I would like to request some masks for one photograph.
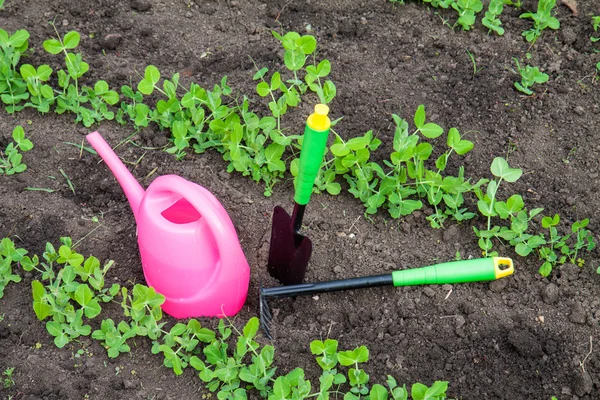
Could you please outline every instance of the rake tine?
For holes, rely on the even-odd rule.
[[[273,339],[270,332],[270,323],[272,320],[272,315],[269,308],[266,298],[262,296],[262,288],[259,288],[260,292],[259,313],[260,324],[267,337],[271,340]]]

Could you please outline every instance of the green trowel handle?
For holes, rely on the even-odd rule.
[[[307,124],[304,134],[299,163],[299,170],[296,182],[294,200],[298,205],[306,205],[309,201],[312,193],[313,185],[321,165],[329,133],[329,129],[322,131],[313,129]]]
[[[512,274],[514,270],[512,259],[500,257],[494,257],[490,258],[485,258],[450,262],[419,268],[397,271],[392,272],[393,282],[394,286],[406,286],[430,284],[445,284],[469,282],[489,281],[498,279]]]

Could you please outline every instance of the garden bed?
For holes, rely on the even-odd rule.
[[[255,67],[283,70],[284,51],[270,30],[314,35],[318,42],[317,57],[329,59],[337,95],[329,105],[332,119],[343,117],[333,128],[346,140],[371,130],[382,143],[372,156],[379,164],[393,151],[394,113],[410,123],[420,103],[426,106],[427,119],[447,129],[455,126],[474,146],[471,152],[448,162],[452,175],[463,165],[466,177],[493,179],[489,164],[498,156],[524,171],[518,182],[504,183],[499,192],[503,198],[519,192],[528,209],[544,208],[543,215],[561,214],[561,232],[566,232],[573,222],[589,218],[589,231],[599,232],[600,87],[597,76],[591,16],[600,14],[595,0],[577,1],[577,14],[563,4],[556,7],[561,29],[545,31],[533,46],[520,35],[532,24],[519,16],[523,11],[506,5],[503,16],[504,36],[490,35],[478,20],[473,30],[449,29],[455,21],[455,11],[430,8],[420,3],[397,5],[383,1],[172,1],[8,1],[0,12],[0,27],[10,33],[22,28],[30,32],[30,51],[23,62],[60,69],[64,58],[46,53],[41,42],[56,36],[51,20],[62,36],[74,29],[82,35],[79,50],[91,67],[81,82],[90,85],[102,78],[113,88],[137,85],[148,65],[155,65],[166,78],[179,72],[182,83],[211,88],[225,77],[234,94],[248,95],[257,114],[268,114],[267,103],[256,94]],[[600,399],[600,282],[598,249],[585,254],[583,267],[568,262],[555,268],[546,279],[537,274],[541,263],[537,256],[520,257],[513,247],[496,243],[495,250],[515,261],[515,275],[493,282],[405,288],[378,288],[269,301],[274,315],[272,330],[278,374],[301,366],[317,388],[320,371],[309,348],[312,340],[334,338],[344,350],[367,345],[371,358],[364,366],[373,383],[383,383],[390,374],[400,383],[448,381],[450,398],[481,399]],[[119,185],[98,157],[78,148],[87,133],[97,129],[114,146],[127,138],[132,139],[115,149],[145,188],[156,176],[174,173],[206,187],[220,200],[231,216],[252,271],[247,303],[232,322],[240,328],[259,311],[258,287],[278,285],[266,272],[272,209],[279,204],[291,212],[293,187],[289,173],[266,198],[263,186],[237,173],[226,173],[227,163],[218,152],[189,153],[180,160],[158,149],[168,144],[170,132],[151,125],[136,132],[133,126],[106,121],[88,128],[74,121],[74,114],[41,114],[31,108],[0,118],[0,149],[7,148],[14,127],[20,124],[35,147],[22,155],[28,169],[20,174],[0,176],[0,238],[10,237],[18,247],[41,256],[48,241],[58,247],[60,237],[72,237],[79,253],[116,261],[105,280],[128,287],[144,282],[136,240],[135,219]],[[130,343],[131,351],[112,360],[98,341],[84,337],[59,349],[32,309],[31,282],[37,274],[20,270],[24,281],[8,285],[0,302],[0,369],[13,368],[14,385],[0,391],[2,399],[198,398],[208,393],[194,368],[187,368],[180,377],[163,365],[163,356],[151,354],[152,341],[137,336]],[[443,229],[433,229],[426,217],[435,212],[430,206],[395,220],[384,209],[366,217],[363,205],[348,192],[348,185],[340,175],[341,195],[314,194],[305,214],[304,231],[315,245],[305,281],[310,282],[383,274],[391,271],[483,255],[471,226],[482,228],[488,220],[482,216],[460,223],[447,219]],[[535,86],[535,96],[525,96],[512,85],[519,80],[514,57],[549,74],[549,82]],[[302,134],[305,120],[318,98],[310,94],[286,116],[287,134]],[[107,303],[101,317],[120,320],[123,312],[118,304]],[[202,325],[216,330],[217,320],[200,318]],[[477,199],[471,193],[466,205],[475,213]],[[533,10],[536,2],[524,0],[522,9]],[[265,344],[270,341],[260,332],[256,341]]]

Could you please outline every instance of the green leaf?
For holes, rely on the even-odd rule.
[[[87,318],[93,318],[99,314],[100,314],[101,310],[98,300],[94,298],[94,294],[87,284],[80,284],[75,293],[75,299],[82,307]]]
[[[323,77],[328,76],[331,70],[331,65],[329,60],[325,59],[326,60],[322,60],[317,66],[316,69],[316,73],[319,77]]]
[[[258,318],[254,317],[252,317],[243,328],[243,333],[246,338],[249,339],[253,338],[257,333],[260,325],[259,320]]]
[[[542,277],[548,277],[552,270],[552,264],[546,260],[539,269],[539,271],[538,271]]]
[[[261,82],[257,85],[256,89],[258,94],[262,97],[266,97],[271,91],[271,89],[268,83],[266,82]]]
[[[114,105],[118,102],[120,98],[118,93],[115,91],[109,91],[102,95],[103,100],[108,104],[110,105]]]
[[[21,48],[25,45],[30,36],[29,32],[27,30],[21,29],[22,30],[17,30],[8,40],[8,45],[17,49],[20,51],[24,51],[24,49],[19,49]]]
[[[305,62],[305,56],[304,52],[300,49],[294,49],[292,50],[286,50],[284,54],[284,62],[287,68],[292,71],[296,71],[300,69],[304,66]]]
[[[496,157],[493,161],[491,165],[491,171],[494,176],[501,178],[509,182],[515,182],[520,178],[522,174],[522,170],[517,168],[510,168],[506,160],[500,157]]]
[[[459,155],[463,155],[467,153],[473,149],[474,145],[471,141],[465,140],[461,140],[453,147],[457,154]]]
[[[271,77],[271,81],[270,86],[271,91],[277,90],[280,87],[281,83],[281,76],[279,72],[275,72]]]
[[[263,78],[268,71],[268,69],[267,67],[263,67],[263,68],[256,72],[253,77],[253,78],[251,79],[256,80]]]
[[[383,386],[379,384],[375,384],[371,389],[369,394],[370,398],[370,400],[387,400],[388,398],[388,393],[387,389]]]
[[[297,44],[304,54],[308,55],[313,53],[314,52],[316,48],[317,42],[314,36],[309,35],[305,35],[298,39],[296,41],[296,45]]]
[[[541,223],[543,228],[548,229],[552,226],[557,226],[560,220],[560,216],[556,213],[554,217],[549,217],[547,216],[542,219]]]
[[[51,54],[57,54],[61,52],[64,48],[61,43],[57,40],[53,39],[50,39],[43,42],[43,46],[46,51]]]
[[[426,391],[425,395],[425,399],[429,399],[434,400],[440,397],[441,396],[445,395],[448,387],[448,382],[446,381],[437,381]]]
[[[153,85],[155,85],[160,79],[161,75],[159,71],[155,66],[151,65],[150,65],[146,67],[144,75],[144,79],[151,83]]]
[[[426,137],[432,139],[436,138],[443,134],[443,129],[438,125],[434,123],[426,123],[419,128],[419,131]]]
[[[419,130],[424,124],[426,119],[426,115],[424,105],[420,104],[422,105],[419,105],[416,111],[414,117],[414,121],[415,125]]]
[[[415,400],[423,400],[425,399],[425,395],[427,391],[428,387],[426,385],[416,382],[418,383],[413,384],[411,390],[411,397]]]
[[[346,366],[354,365],[356,363],[362,363],[368,361],[369,356],[369,352],[367,346],[361,346],[352,351],[344,351],[338,353],[338,360],[341,365]]]
[[[74,31],[70,31],[65,35],[63,39],[64,47],[66,49],[73,49],[78,46],[78,45],[80,41],[80,35],[78,32]]]

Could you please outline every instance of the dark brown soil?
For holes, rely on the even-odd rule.
[[[376,157],[382,158],[391,151],[392,112],[410,120],[418,104],[425,104],[429,119],[447,128],[456,126],[476,144],[473,151],[450,166],[455,170],[461,162],[468,177],[490,177],[489,167],[494,156],[508,157],[512,166],[522,168],[525,176],[502,194],[521,193],[529,208],[544,207],[547,215],[559,213],[566,222],[590,217],[590,229],[599,232],[600,87],[593,74],[600,56],[592,51],[590,15],[600,15],[600,5],[594,0],[579,0],[577,16],[563,5],[557,7],[561,30],[545,33],[531,49],[520,35],[530,22],[518,18],[520,11],[507,7],[502,17],[507,32],[503,37],[489,36],[479,21],[472,32],[448,29],[434,10],[415,3],[395,7],[384,1],[251,0],[247,1],[69,0],[9,0],[0,14],[0,27],[6,30],[28,29],[34,51],[27,62],[57,67],[62,58],[44,53],[41,43],[55,34],[49,20],[55,20],[62,34],[73,29],[81,33],[84,58],[90,63],[88,84],[105,78],[113,88],[138,80],[146,65],[153,64],[167,77],[176,72],[203,86],[211,86],[227,74],[231,87],[254,98],[254,65],[281,68],[282,52],[270,29],[304,32],[309,24],[319,42],[320,54],[330,60],[338,94],[331,106],[333,118],[344,117],[335,129],[346,139],[373,129],[384,143]],[[344,349],[366,344],[372,356],[367,366],[372,382],[384,383],[387,373],[404,383],[449,380],[451,397],[478,399],[600,399],[600,275],[595,273],[600,258],[597,251],[588,256],[584,268],[566,264],[544,280],[537,273],[538,259],[518,257],[507,248],[505,255],[515,258],[516,274],[493,283],[395,289],[381,288],[272,301],[274,344],[281,373],[302,366],[315,384],[319,369],[308,349],[311,339],[337,338]],[[2,111],[0,122],[0,148],[4,148],[15,125],[22,124],[36,147],[23,157],[29,169],[20,175],[0,176],[0,237],[10,237],[33,254],[41,254],[47,241],[57,244],[61,235],[81,239],[98,226],[90,218],[100,216],[100,227],[82,241],[77,251],[117,261],[108,278],[125,285],[143,281],[132,214],[118,184],[97,158],[65,143],[80,142],[90,130],[74,123],[72,115],[39,115],[31,110],[9,115]],[[196,373],[189,368],[180,378],[163,366],[161,356],[151,355],[149,342],[137,339],[130,353],[111,361],[98,343],[88,338],[58,350],[32,310],[29,273],[20,284],[9,284],[0,303],[0,370],[15,366],[15,386],[0,390],[2,399],[192,399],[207,393]],[[382,212],[369,221],[363,217],[364,207],[346,191],[341,196],[315,195],[305,215],[306,232],[315,246],[306,280],[310,282],[387,273],[396,268],[416,267],[453,259],[458,250],[464,258],[481,256],[470,224],[451,225],[442,230],[432,230],[421,211],[396,222]],[[264,198],[262,188],[241,176],[224,172],[226,164],[218,154],[189,155],[180,163],[167,153],[126,145],[118,148],[119,155],[129,162],[144,156],[132,171],[145,187],[158,175],[174,173],[200,184],[216,195],[232,217],[252,271],[248,301],[236,320],[239,325],[258,312],[258,285],[276,285],[265,270],[273,205],[291,208],[291,182],[279,184],[271,198]],[[524,97],[512,88],[517,76],[512,57],[522,59],[529,50],[534,64],[551,75],[535,97]],[[132,128],[104,122],[97,128],[111,144],[132,135]],[[132,138],[144,146],[161,146],[167,139],[154,126]],[[301,132],[309,103],[291,113],[289,125]],[[73,195],[58,169],[63,168],[76,189]],[[54,193],[27,191],[26,186],[56,189]],[[478,71],[475,75],[467,49],[475,56]],[[524,9],[533,9],[534,1],[523,0]],[[78,358],[75,353],[82,347],[90,351]],[[439,13],[453,22],[453,11]],[[207,319],[202,322],[214,328],[216,321]]]

